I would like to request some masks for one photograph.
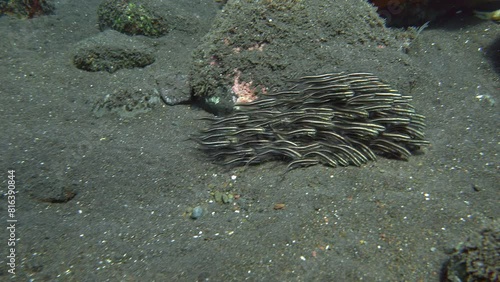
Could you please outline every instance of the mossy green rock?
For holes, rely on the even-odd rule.
[[[129,35],[143,35],[153,37],[160,37],[168,32],[167,24],[163,17],[156,14],[144,4],[134,1],[112,0],[105,0],[100,5],[97,12],[98,14],[98,20],[100,29],[103,30],[107,28],[110,28]]]

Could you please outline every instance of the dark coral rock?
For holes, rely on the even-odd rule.
[[[0,15],[4,14],[13,15],[23,18],[31,18],[43,15],[52,14],[54,11],[54,6],[51,2],[44,0],[11,0],[7,1],[0,1]]]
[[[442,281],[499,281],[500,277],[500,222],[496,221],[492,226],[484,229],[470,237],[466,242],[460,245],[447,263],[444,268],[444,276]]]

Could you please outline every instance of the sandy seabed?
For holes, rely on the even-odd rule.
[[[16,277],[8,272],[8,229],[3,227],[0,266],[1,279],[44,281],[154,281],[356,281],[439,281],[441,268],[455,247],[499,217],[499,158],[500,28],[495,23],[460,17],[424,30],[406,56],[429,74],[410,78],[415,107],[428,118],[426,134],[432,145],[406,162],[381,158],[360,167],[333,168],[317,166],[294,170],[281,177],[287,164],[272,162],[243,169],[226,169],[206,161],[188,138],[207,124],[196,119],[210,115],[191,105],[163,106],[131,118],[108,115],[98,118],[91,111],[97,99],[122,88],[155,89],[158,78],[189,73],[192,52],[209,28],[209,19],[193,30],[173,30],[165,36],[154,40],[156,63],[144,68],[120,70],[114,73],[81,71],[72,64],[72,55],[77,42],[98,34],[96,10],[99,0],[81,2],[57,1],[55,14],[29,20],[0,16],[0,58],[1,166],[3,200],[0,209],[0,221],[7,227],[8,170],[15,170],[16,188]],[[204,19],[214,17],[219,7],[208,0],[195,2],[207,8],[199,11]],[[215,191],[238,196],[234,203],[217,203],[213,197]],[[197,206],[203,207],[203,216],[196,220],[189,219],[189,209]]]

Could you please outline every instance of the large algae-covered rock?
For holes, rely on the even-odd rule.
[[[338,71],[369,71],[379,74],[381,69],[390,69],[396,73],[401,72],[406,60],[401,49],[404,42],[396,39],[399,33],[386,28],[373,7],[364,0],[342,1],[326,0],[282,0],[278,1],[264,0],[255,1],[245,0],[229,0],[215,22],[212,29],[204,38],[202,43],[194,53],[194,64],[191,75],[191,83],[194,95],[208,111],[219,113],[231,111],[235,103],[243,103],[254,100],[261,94],[282,87],[286,81],[298,76]]]

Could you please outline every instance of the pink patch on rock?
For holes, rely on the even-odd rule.
[[[243,104],[248,103],[254,101],[258,98],[256,94],[256,87],[252,87],[253,81],[247,82],[240,82],[241,71],[235,69],[234,83],[232,87],[233,92],[236,96],[235,104]]]

